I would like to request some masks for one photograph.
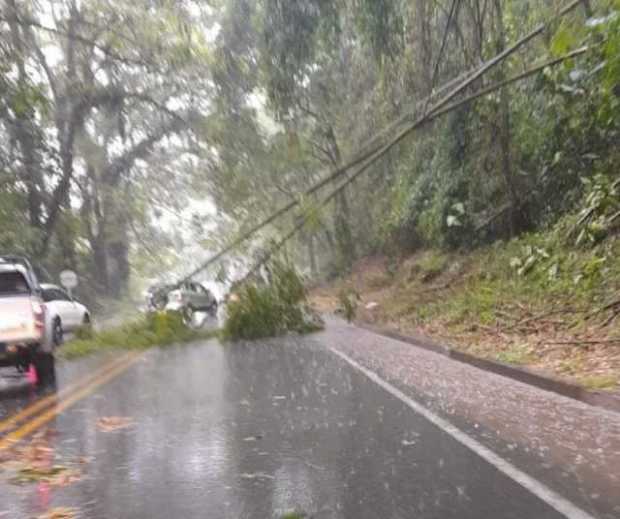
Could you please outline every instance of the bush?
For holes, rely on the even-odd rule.
[[[261,286],[249,283],[242,287],[240,291],[236,293],[236,300],[229,303],[227,310],[228,315],[224,328],[224,337],[231,340],[264,338],[277,336],[289,332],[308,333],[319,328],[317,321],[312,319],[306,303],[306,290],[295,269],[282,263],[276,262],[273,266],[271,280],[269,284]]]
[[[355,318],[357,313],[358,301],[360,297],[358,293],[351,288],[344,288],[339,292],[338,296],[340,307],[345,317],[348,322],[352,322]]]

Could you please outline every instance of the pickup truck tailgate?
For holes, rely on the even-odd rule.
[[[41,336],[41,332],[35,325],[35,319],[30,297],[18,296],[13,297],[0,297],[0,343],[9,343],[38,340]]]

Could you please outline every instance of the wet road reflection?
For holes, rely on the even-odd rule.
[[[295,509],[311,517],[342,518],[556,518],[560,515],[330,353],[289,340],[258,344],[222,346],[216,342],[149,352],[137,365],[57,418],[49,441],[57,464],[81,460],[82,479],[71,485],[46,488],[45,501],[36,485],[15,486],[0,478],[0,517],[37,517],[48,506],[74,506],[84,518],[276,518]],[[131,426],[107,433],[96,426],[101,417],[131,417]]]

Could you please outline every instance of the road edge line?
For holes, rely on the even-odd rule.
[[[570,519],[597,519],[540,481],[526,473],[453,425],[449,422],[414,400],[372,371],[366,368],[345,354],[334,348],[329,348],[329,350],[404,404],[473,452],[548,505],[559,513]]]

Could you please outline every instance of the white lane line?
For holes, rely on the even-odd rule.
[[[329,348],[332,352],[416,412],[438,427],[457,441],[474,452],[497,469],[529,491],[558,512],[570,519],[597,519],[551,489],[541,482],[525,473],[465,433],[412,399],[375,373],[367,369],[345,354],[333,348]]]

